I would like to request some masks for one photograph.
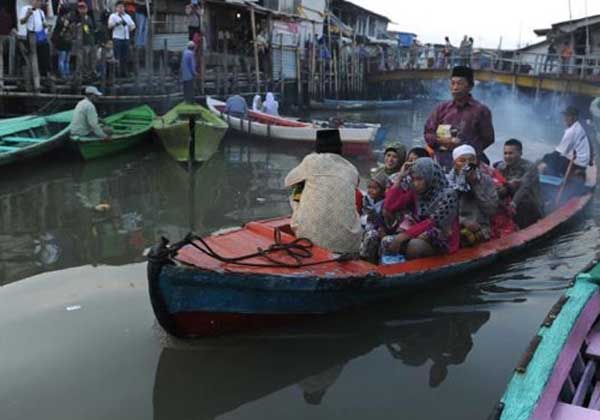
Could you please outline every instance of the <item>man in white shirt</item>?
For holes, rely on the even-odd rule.
[[[565,123],[567,127],[560,143],[552,154],[545,155],[540,166],[540,172],[550,175],[559,176],[585,174],[585,168],[593,163],[593,157],[591,143],[583,126],[579,121],[579,112],[575,107],[569,106],[563,113]],[[573,161],[573,166],[569,175],[567,172],[571,161]]]
[[[121,76],[126,76],[127,65],[130,39],[130,32],[134,31],[136,27],[135,24],[131,18],[125,11],[124,5],[123,1],[118,1],[115,6],[116,8],[116,12],[111,14],[108,20],[108,29],[112,31],[112,36],[114,48],[114,56],[119,62],[119,72]]]
[[[47,29],[50,25],[47,23],[45,14],[42,8],[42,4],[41,0],[33,0],[31,6],[28,5],[21,8],[19,15],[19,21],[18,34],[21,39],[26,41],[26,45],[30,50],[30,56],[33,66],[38,66],[38,69],[34,69],[34,77],[38,71],[40,76],[46,76],[49,70],[50,56],[50,52],[47,34]],[[39,89],[39,80],[34,80],[36,90]],[[33,48],[37,56],[37,61],[33,59]]]

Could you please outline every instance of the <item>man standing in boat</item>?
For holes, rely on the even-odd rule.
[[[94,103],[102,94],[95,86],[88,86],[85,90],[85,98],[78,102],[74,110],[70,130],[71,137],[96,137],[108,140],[110,138],[110,134],[102,128],[99,122],[97,111]]]
[[[467,144],[476,149],[478,161],[490,164],[483,151],[495,142],[495,137],[491,113],[488,107],[474,99],[471,94],[474,83],[473,69],[462,66],[457,66],[452,69],[451,80],[451,92],[453,99],[437,106],[428,118],[425,127],[425,139],[428,145],[434,150],[435,158],[442,167],[447,171],[453,166],[452,150],[461,145]]]

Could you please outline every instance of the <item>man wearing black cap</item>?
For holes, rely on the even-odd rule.
[[[305,157],[302,162],[285,177],[285,186],[297,189],[297,185],[303,185],[297,205],[292,203],[293,211],[291,226],[297,236],[309,239],[316,245],[337,253],[358,253],[362,232],[359,216],[356,207],[356,198],[355,191],[359,181],[359,174],[354,165],[342,157],[342,142],[340,138],[339,130],[318,130],[315,152]]]
[[[579,174],[584,175],[586,167],[593,163],[593,157],[591,145],[587,134],[583,126],[579,121],[579,111],[574,107],[569,105],[562,113],[564,117],[564,121],[567,128],[560,143],[556,148],[554,152],[544,156],[539,167],[540,172],[550,175],[557,176],[564,176],[568,169],[571,160],[573,160],[573,166],[571,174]]]
[[[474,85],[473,69],[462,66],[457,66],[452,69],[451,86],[452,100],[438,105],[429,117],[425,126],[425,139],[427,143],[435,152],[435,158],[445,170],[449,170],[452,166],[452,150],[456,147],[463,144],[471,145],[477,152],[479,160],[485,163],[490,163],[483,151],[495,142],[495,137],[491,113],[488,107],[475,100],[471,95],[471,91]]]

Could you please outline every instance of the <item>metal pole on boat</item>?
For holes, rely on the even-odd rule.
[[[190,115],[189,120],[189,130],[190,136],[189,134],[188,153],[188,169],[190,173],[192,172],[195,158],[195,116]]]

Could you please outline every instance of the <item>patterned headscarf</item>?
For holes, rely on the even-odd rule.
[[[416,160],[411,168],[411,175],[423,178],[426,182],[427,188],[425,192],[417,195],[417,215],[419,219],[431,218],[439,228],[444,228],[451,225],[453,220],[458,216],[458,202],[456,192],[449,186],[448,181],[441,167],[430,158],[420,158]]]

